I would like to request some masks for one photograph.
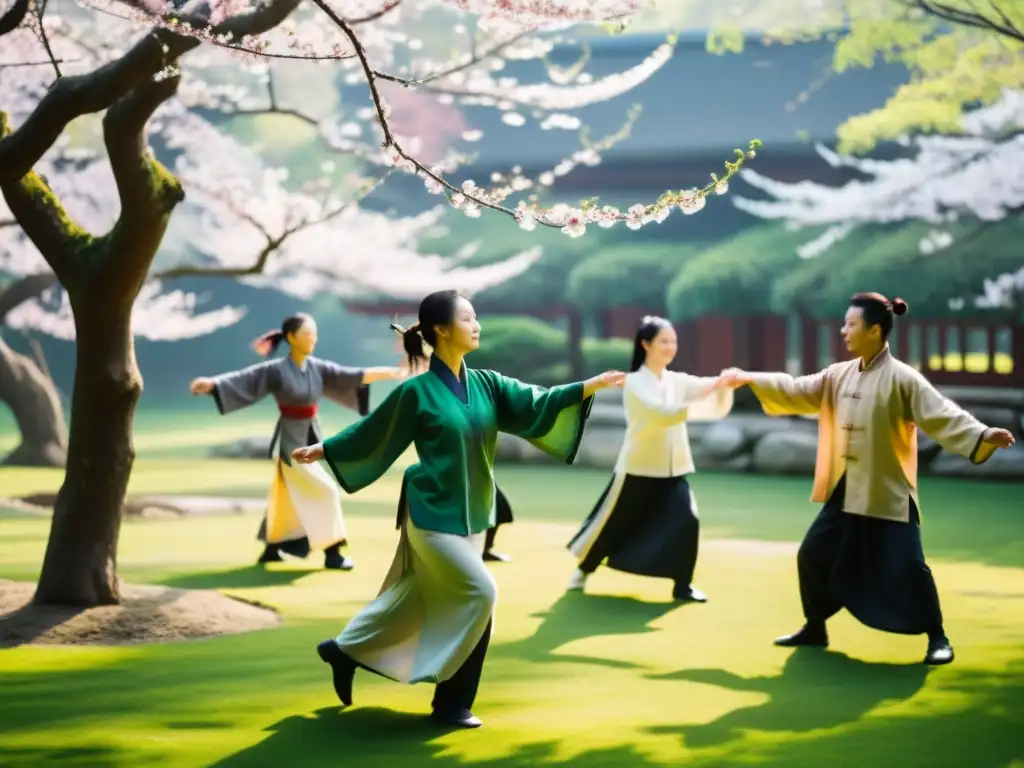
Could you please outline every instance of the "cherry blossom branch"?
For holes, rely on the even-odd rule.
[[[423,77],[414,79],[398,77],[378,70],[373,70],[374,76],[378,79],[392,82],[408,87],[425,85],[433,81],[454,75],[479,64],[489,58],[496,56],[525,37],[530,33],[522,32],[510,38],[496,44],[482,52],[473,51],[467,61]],[[439,90],[435,92],[444,92]]]
[[[271,255],[280,249],[290,237],[312,227],[327,223],[361,201],[381,184],[392,173],[388,171],[381,178],[373,180],[365,186],[350,199],[319,216],[308,218],[290,226],[285,227],[280,234],[272,235],[256,220],[227,200],[227,204],[231,211],[251,224],[263,234],[267,241],[251,265],[239,267],[209,267],[194,265],[180,265],[150,274],[150,280],[163,280],[197,276],[220,277],[242,277],[262,274]]]
[[[189,17],[180,22],[186,34],[178,34],[165,29],[155,29],[149,32],[123,56],[87,74],[59,78],[21,127],[0,141],[0,180],[16,180],[25,176],[57,139],[71,121],[83,115],[102,111],[137,88],[186,53],[196,48],[208,37],[244,37],[263,33],[277,26],[294,11],[301,0],[270,0],[251,11],[240,14],[211,27],[201,20]]]
[[[704,207],[707,196],[713,192],[724,194],[728,189],[728,182],[742,167],[746,159],[753,159],[761,142],[756,139],[751,141],[747,151],[736,149],[736,161],[725,163],[726,173],[722,178],[712,173],[712,181],[704,187],[665,193],[654,203],[633,205],[626,214],[611,206],[604,206],[599,210],[593,201],[583,201],[577,210],[569,207],[542,209],[535,205],[531,209],[521,200],[514,209],[499,204],[513,191],[508,187],[479,191],[474,182],[464,182],[461,187],[454,186],[438,172],[426,166],[403,149],[392,133],[377,85],[378,75],[369,63],[364,47],[353,29],[322,0],[312,0],[348,38],[364,71],[370,95],[384,139],[382,147],[391,154],[396,167],[421,175],[450,194],[449,201],[457,207],[468,201],[477,208],[489,209],[515,218],[524,229],[532,229],[536,224],[559,229],[573,237],[583,235],[588,220],[606,227],[623,220],[631,228],[637,228],[652,220],[663,221],[675,205],[685,213],[695,213]]]
[[[54,69],[57,79],[62,76],[60,67],[52,49],[45,27],[44,21],[44,17],[48,4],[48,0],[36,0],[34,7],[34,12],[35,20],[33,25],[37,27],[37,32],[39,39],[42,44],[50,62]]]

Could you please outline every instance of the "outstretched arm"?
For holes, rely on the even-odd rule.
[[[292,452],[292,459],[305,465],[324,458],[340,485],[347,493],[354,493],[375,481],[388,470],[414,440],[417,421],[416,393],[404,385],[395,389],[372,413],[333,436],[316,445],[299,448]]]
[[[276,361],[267,361],[237,371],[210,378],[202,377],[193,380],[190,384],[190,390],[193,395],[208,394],[212,395],[221,414],[227,414],[256,403],[263,399],[272,389],[271,372]]]
[[[492,371],[479,371],[481,375],[487,377],[494,400],[498,430],[523,438],[545,453],[570,464],[574,461],[583,433],[584,426],[593,402],[593,395],[602,389],[621,386],[626,376],[620,372],[607,372],[586,381],[546,389],[528,384]]]
[[[825,389],[827,385],[829,368],[814,374],[796,377],[783,373],[752,373],[735,368],[724,370],[721,375],[726,385],[734,389],[745,385],[749,385],[758,398],[765,413],[772,416],[791,415],[811,415],[819,412],[823,401]]]
[[[904,416],[907,420],[915,422],[921,430],[947,451],[958,454],[976,464],[985,463],[998,448],[1007,448],[1015,444],[1015,438],[1008,430],[988,427],[955,403],[941,394],[923,375],[915,374],[909,378],[904,386],[905,408]]]

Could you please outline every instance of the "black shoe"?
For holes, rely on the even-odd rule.
[[[692,602],[705,603],[708,599],[706,594],[691,585],[684,585],[676,584],[673,589],[672,597],[676,600],[687,602]]]
[[[806,625],[794,633],[776,638],[774,645],[782,647],[827,647],[829,643],[826,628],[822,625]]]
[[[325,569],[352,570],[354,566],[352,560],[337,552],[329,552],[325,554],[325,560],[324,565]]]
[[[482,721],[474,715],[469,709],[461,708],[434,708],[430,717],[435,721],[445,725],[463,728],[477,728],[482,725]]]
[[[511,562],[512,558],[506,554],[496,553],[490,550],[483,552],[483,560],[486,562]]]
[[[323,661],[331,666],[333,674],[333,684],[337,695],[342,704],[346,706],[352,706],[352,689],[356,665],[340,648],[332,638],[321,643],[317,647],[317,653]]]
[[[257,563],[260,564],[264,564],[272,562],[283,562],[283,558],[278,547],[274,545],[267,544]]]
[[[925,658],[924,663],[928,665],[943,665],[951,663],[955,657],[953,649],[945,636],[930,638]]]

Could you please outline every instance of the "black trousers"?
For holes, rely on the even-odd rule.
[[[579,567],[583,573],[592,573],[607,559],[608,567],[633,574],[672,579],[678,584],[686,587],[692,582],[699,551],[700,521],[692,506],[689,484],[685,477],[655,478],[627,476],[613,510]],[[595,507],[595,512],[600,508],[604,500],[604,495]]]
[[[489,621],[483,635],[468,658],[451,678],[436,685],[432,705],[433,709],[462,709],[471,710],[477,695],[492,632],[493,621]],[[355,667],[382,677],[391,678],[364,664],[351,660]]]
[[[806,533],[799,549],[797,559],[801,598],[807,622],[823,622],[845,608],[865,625],[884,631],[902,634],[941,634],[943,622],[938,594],[933,575],[926,562],[921,541],[919,512],[911,499],[910,523],[891,521],[842,512],[845,489],[845,476]]]
[[[434,709],[454,709],[461,708],[471,710],[476,698],[482,675],[483,667],[492,632],[492,622],[489,622],[483,635],[471,654],[454,675],[446,681],[437,684],[432,704]]]

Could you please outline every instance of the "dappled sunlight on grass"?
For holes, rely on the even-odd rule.
[[[584,768],[739,765],[759,762],[807,767],[912,764],[953,768],[1003,768],[1017,755],[1024,699],[1019,628],[1024,620],[1024,569],[940,560],[933,563],[958,660],[953,666],[929,672],[920,664],[924,639],[874,633],[843,614],[832,623],[833,649],[825,652],[796,653],[771,646],[773,636],[796,627],[800,619],[792,547],[707,538],[696,579],[712,598],[707,605],[678,605],[669,600],[670,583],[599,570],[582,596],[561,590],[573,564],[563,547],[574,526],[556,522],[532,523],[527,514],[502,533],[501,544],[516,560],[492,567],[501,592],[495,634],[476,711],[485,721],[484,731],[444,733],[425,721],[431,690],[425,686],[400,686],[367,674],[357,676],[356,708],[339,712],[314,644],[336,632],[377,590],[394,552],[393,505],[366,504],[369,515],[350,510],[354,572],[321,572],[318,558],[255,568],[257,515],[127,522],[122,543],[121,568],[128,581],[214,589],[281,608],[284,626],[266,631],[172,645],[74,649],[23,647],[0,652],[0,763],[15,765],[319,766],[336,763],[369,768],[397,762],[456,768],[525,768],[549,763]],[[25,575],[37,569],[48,527],[45,518],[0,519],[0,577]]]

